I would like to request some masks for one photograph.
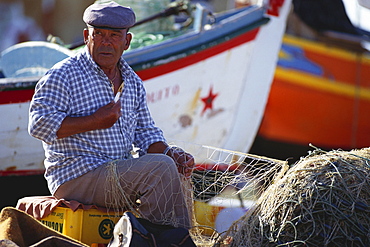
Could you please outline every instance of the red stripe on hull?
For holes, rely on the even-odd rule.
[[[232,48],[248,42],[254,40],[260,28],[258,28],[243,34],[235,38],[217,45],[205,50],[196,53],[169,63],[153,67],[145,70],[137,71],[137,74],[144,80],[150,79],[188,66],[196,63],[203,60],[216,55]]]
[[[34,90],[32,89],[28,89],[24,90],[20,90],[4,91],[0,92],[0,104],[9,104],[22,103],[27,102],[31,100],[34,93]]]
[[[43,170],[12,170],[10,171],[0,171],[0,177],[7,176],[24,176],[39,175],[44,174],[45,171]]]
[[[191,65],[208,58],[252,40],[255,38],[260,28],[256,28],[235,38],[212,47],[201,51],[196,53],[169,63],[138,71],[137,70],[138,75],[143,79],[141,80],[147,80]],[[29,102],[32,98],[34,91],[33,89],[28,89],[26,90],[16,90],[6,91],[0,92],[0,104],[10,104]]]

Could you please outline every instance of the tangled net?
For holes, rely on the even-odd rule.
[[[249,154],[230,151],[207,146],[203,146],[189,143],[182,143],[178,145],[172,145],[175,149],[180,147],[193,155],[195,159],[196,167],[191,177],[191,183],[184,183],[183,188],[185,200],[193,220],[193,226],[190,230],[191,235],[197,246],[212,246],[218,242],[221,237],[222,232],[218,232],[213,222],[201,222],[200,218],[208,217],[217,212],[213,212],[208,210],[198,210],[197,203],[202,203],[206,205],[213,201],[220,199],[225,198],[225,191],[228,190],[227,199],[235,198],[239,203],[239,208],[246,201],[253,201],[277,178],[279,174],[283,174],[287,167],[286,162]],[[120,178],[124,179],[126,175],[117,173],[115,163],[113,161],[108,170],[106,188],[106,203],[112,208],[126,208],[140,217],[140,213],[134,203],[126,196],[124,191],[120,186]],[[167,216],[165,223],[176,226],[176,219]],[[166,193],[166,191],[158,191],[158,193]],[[147,167],[152,167],[149,163]],[[157,198],[162,198],[159,194]],[[170,180],[167,184],[171,184]]]
[[[228,187],[234,188],[236,194],[241,194],[247,191],[252,193],[251,197],[254,199],[260,195],[264,189],[266,189],[277,174],[278,170],[280,172],[286,163],[285,162],[251,154],[235,152],[208,146],[201,146],[196,153],[196,168],[192,174],[192,178],[194,199],[198,201],[208,202],[215,197],[219,195]]]
[[[227,237],[219,245],[232,246],[359,246],[370,246],[370,148],[347,152],[335,151],[327,152],[317,149],[294,165],[282,178],[269,187],[257,201],[254,207],[247,212],[241,219],[234,223],[227,233]],[[227,242],[227,238],[232,240]]]
[[[186,151],[194,155],[196,163],[196,168],[192,175],[192,194],[195,205],[199,202],[204,203],[216,202],[223,199],[235,199],[240,202],[241,208],[246,201],[255,201],[271,183],[285,173],[288,167],[286,162],[250,154],[237,152],[206,146],[202,146],[191,144],[182,144]],[[213,214],[211,210],[197,211],[195,207],[194,226],[192,233],[192,237],[198,246],[215,246],[221,237],[223,232],[218,232],[213,225],[209,224],[205,226],[198,220],[203,216],[200,214]]]

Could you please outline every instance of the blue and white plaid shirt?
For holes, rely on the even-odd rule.
[[[111,128],[91,131],[73,135],[65,138],[57,139],[56,133],[65,117],[75,117],[91,115],[99,108],[109,103],[115,98],[108,78],[101,69],[94,61],[86,48],[80,53],[56,64],[36,85],[35,93],[31,102],[29,120],[29,134],[43,141],[46,156],[45,165],[46,169],[45,176],[50,190],[53,194],[61,184],[78,177],[109,161],[119,159],[128,159],[133,144],[145,153],[150,144],[160,141],[165,141],[162,131],[155,126],[146,104],[146,93],[142,81],[127,63],[121,58],[119,65],[122,77],[125,83],[121,97],[122,107],[122,115]]]

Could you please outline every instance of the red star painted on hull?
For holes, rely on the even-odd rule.
[[[211,86],[209,93],[207,97],[201,98],[202,102],[205,104],[201,114],[202,116],[207,109],[211,109],[212,111],[213,107],[213,103],[214,99],[218,96],[218,93],[214,94],[213,93],[213,89]]]

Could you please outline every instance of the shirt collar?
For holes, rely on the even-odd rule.
[[[87,46],[85,46],[84,51],[86,58],[88,66],[89,66],[94,70],[98,71],[102,71],[101,69],[93,59],[89,51]]]

